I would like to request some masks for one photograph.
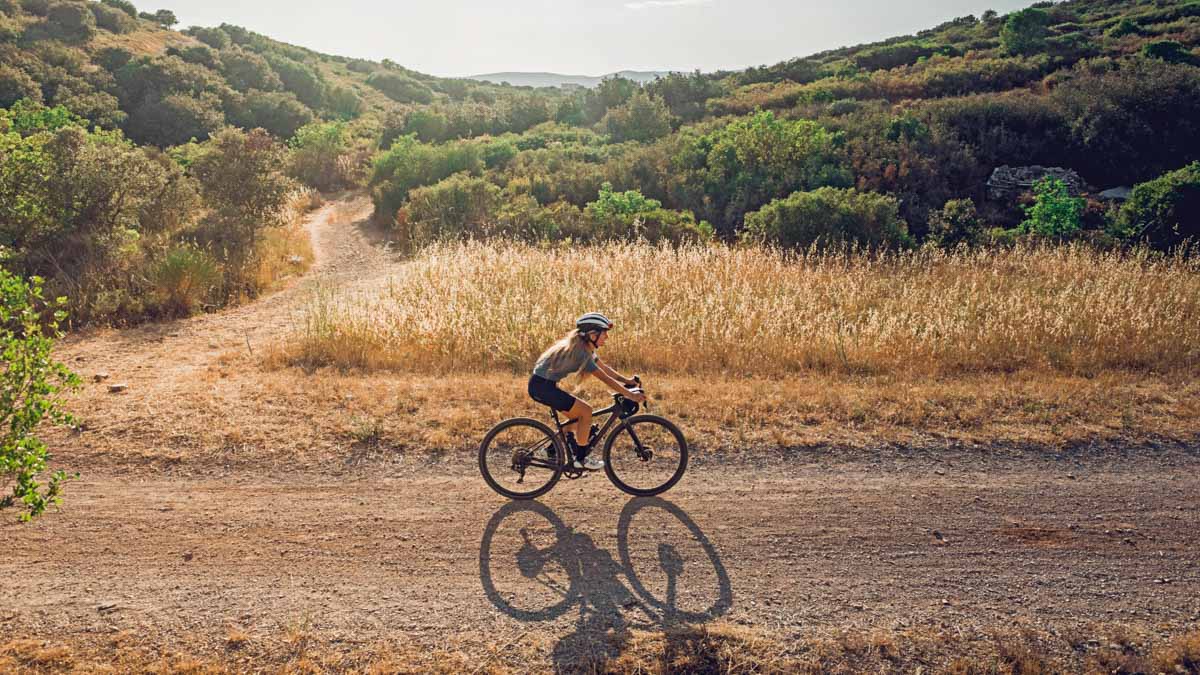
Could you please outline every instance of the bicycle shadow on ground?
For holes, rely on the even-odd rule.
[[[617,521],[617,555],[596,545],[590,535],[572,530],[550,507],[534,501],[510,502],[498,510],[486,525],[480,545],[480,580],[488,600],[506,614],[523,622],[549,622],[575,611],[575,630],[558,640],[551,655],[557,672],[603,669],[603,664],[619,656],[628,645],[631,629],[650,630],[710,621],[728,612],[734,599],[729,576],[715,547],[695,522],[679,506],[660,498],[633,498],[625,505]]]

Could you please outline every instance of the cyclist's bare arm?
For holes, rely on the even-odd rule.
[[[606,369],[604,365],[597,364],[601,367],[591,373],[595,376],[615,392],[619,393],[635,401],[640,403],[645,401],[645,395],[641,393],[628,390],[619,381],[609,374],[610,369]]]
[[[596,358],[596,364],[599,369],[615,380],[621,382],[626,386],[633,386],[638,383],[631,378],[623,376],[598,358]]]

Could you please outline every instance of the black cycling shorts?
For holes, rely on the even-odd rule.
[[[533,374],[528,382],[528,392],[533,401],[552,407],[555,411],[565,412],[570,410],[574,405],[577,399],[570,394],[558,388],[557,383],[553,381]]]

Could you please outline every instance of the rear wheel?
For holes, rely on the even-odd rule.
[[[612,482],[622,491],[637,496],[650,496],[659,494],[669,489],[679,481],[687,468],[688,452],[686,442],[681,431],[670,421],[654,415],[637,415],[627,419],[610,434],[604,448],[605,471]]]
[[[497,492],[512,499],[533,499],[549,491],[560,478],[562,470],[562,449],[549,428],[539,421],[527,418],[516,418],[502,421],[488,432],[479,447],[479,464],[482,476],[489,486]]]

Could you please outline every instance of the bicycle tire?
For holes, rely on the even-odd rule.
[[[554,433],[542,422],[529,418],[511,418],[496,425],[486,434],[480,445],[478,453],[479,468],[486,483],[496,492],[511,499],[520,500],[534,499],[551,490],[561,477],[563,466],[562,458],[564,451]],[[541,433],[554,449],[554,458],[546,458],[553,462],[553,468],[539,464],[538,468],[546,468],[548,475],[545,483],[529,491],[518,491],[504,486],[493,474],[488,462],[489,453],[497,436],[506,431],[521,426],[526,427]]]
[[[610,433],[605,443],[603,454],[605,471],[612,483],[628,494],[645,497],[658,495],[674,486],[682,477],[687,468],[688,458],[688,450],[686,441],[682,433],[674,423],[657,415],[642,414],[630,417],[622,421],[620,425]],[[636,440],[636,431],[632,431],[637,425],[655,425],[663,427],[677,443],[678,463],[668,478],[657,485],[646,487],[632,485],[620,475],[624,470],[615,468],[613,458],[613,446],[625,434]]]

